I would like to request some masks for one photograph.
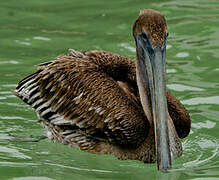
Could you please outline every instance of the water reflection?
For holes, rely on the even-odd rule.
[[[51,39],[46,37],[36,36],[32,38],[36,40],[50,41]]]
[[[200,136],[195,136],[194,138],[194,134],[190,135],[193,137],[193,141],[189,140],[188,139],[183,142],[183,146],[184,152],[183,156],[179,160],[183,165],[186,171],[189,168],[194,168],[198,167],[198,168],[202,167],[219,156],[219,144],[218,140],[211,136],[204,135]]]
[[[32,44],[30,42],[26,42],[18,40],[15,40],[16,43],[22,45],[30,46]]]
[[[198,178],[194,178],[190,180],[219,180],[219,178],[212,177],[214,178],[208,177],[202,177]]]
[[[156,176],[156,180],[178,180],[180,178],[181,174],[180,172],[174,171],[170,171],[170,173],[162,173],[158,172]]]
[[[193,105],[208,104],[217,104],[218,106],[219,102],[219,96],[212,96],[210,97],[200,97],[192,98],[187,100],[183,100],[182,103],[184,104]]]
[[[116,171],[103,170],[99,169],[93,169],[89,168],[91,169],[80,168],[72,166],[67,166],[59,164],[47,163],[45,163],[45,164],[53,166],[57,166],[58,167],[70,169],[74,170],[85,171],[91,172],[106,173],[120,173]]]
[[[173,47],[171,46],[173,45],[168,44],[167,43],[166,48],[167,50]]]
[[[130,51],[131,52],[136,52],[136,48],[131,46],[127,43],[122,43],[120,44],[119,45],[119,46]]]
[[[216,126],[216,122],[215,122],[208,120],[207,121],[196,123],[192,123],[192,127],[198,129],[206,128],[210,129],[215,127]]]
[[[3,84],[2,87],[11,88],[11,87],[14,88],[18,85],[16,84]],[[8,92],[9,92],[9,91],[8,90]],[[10,92],[11,92],[11,91],[10,90]]]
[[[26,167],[31,166],[36,166],[39,164],[34,163],[30,163],[20,162],[22,163],[14,162],[4,161],[0,161],[0,167],[4,166],[15,167],[23,167],[28,166]]]
[[[175,69],[168,69],[167,68],[166,73],[176,73],[178,71]]]
[[[176,54],[176,57],[180,58],[184,58],[189,56],[189,53],[187,52],[180,52]]]
[[[40,176],[28,176],[26,177],[21,177],[9,179],[12,180],[56,180],[51,178]]]
[[[19,62],[15,60],[11,60],[7,61],[0,61],[0,64],[19,64]]]
[[[32,158],[22,153],[15,147],[11,147],[1,146],[0,144],[0,151],[1,155],[0,153],[0,158],[3,159],[6,157],[8,158],[9,157],[23,159],[30,159]]]
[[[177,91],[183,91],[181,92],[186,91],[204,91],[204,89],[196,87],[186,85],[178,84],[169,84],[166,86],[170,89]]]

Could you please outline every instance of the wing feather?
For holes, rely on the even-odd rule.
[[[112,143],[127,145],[136,145],[141,142],[146,138],[150,126],[144,114],[140,104],[136,103],[136,98],[130,98],[121,86],[121,83],[118,83],[117,80],[122,81],[125,83],[131,84],[134,80],[126,77],[116,78],[116,73],[112,74],[110,70],[106,71],[105,67],[110,65],[106,63],[109,59],[103,58],[101,59],[99,55],[95,57],[93,56],[88,57],[87,53],[85,58],[79,58],[72,56],[62,56],[53,61],[47,63],[41,64],[39,70],[31,75],[23,79],[18,85],[16,89],[16,95],[32,106],[39,115],[40,119],[45,121],[47,129],[52,126],[59,126],[53,132],[58,136],[61,128],[68,126],[67,130],[70,131],[75,129],[76,134],[81,134],[81,139],[85,138],[82,142],[87,142],[84,140],[87,138],[94,143],[97,139],[101,138]],[[61,138],[60,142],[64,142],[74,137],[74,134],[69,134],[68,136]],[[125,71],[130,71],[131,68],[124,62],[122,70]],[[129,73],[131,78],[133,78],[132,73]]]

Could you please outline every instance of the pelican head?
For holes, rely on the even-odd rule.
[[[171,158],[170,141],[169,132],[172,127],[168,127],[168,120],[169,116],[167,108],[166,92],[165,61],[166,47],[167,35],[168,37],[166,22],[164,16],[160,13],[154,10],[144,10],[140,12],[139,17],[134,24],[133,29],[133,33],[136,43],[136,53],[137,57],[136,64],[137,81],[142,105],[146,116],[154,130],[157,161],[158,169],[165,171],[171,168]]]

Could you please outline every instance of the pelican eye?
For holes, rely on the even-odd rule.
[[[143,30],[142,32],[142,36],[145,41],[147,41],[147,36],[145,32]]]

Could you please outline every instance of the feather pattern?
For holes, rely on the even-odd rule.
[[[66,56],[65,55],[59,56],[57,59],[38,65],[38,71],[28,76],[21,80],[14,93],[33,108],[38,113],[39,121],[47,130],[47,134],[49,138],[87,151],[99,153],[111,153],[121,158],[126,159],[127,157],[110,151],[110,144],[116,147],[138,148],[147,137],[150,130],[150,125],[142,109],[138,92],[136,81],[135,63],[130,58],[103,51],[86,51],[78,52],[74,50],[69,50],[70,54]],[[184,114],[185,110],[178,100],[168,92],[168,104],[172,109],[173,120],[175,116],[184,118],[182,122],[188,120],[188,115]],[[150,153],[144,161],[149,162],[154,161],[154,157]],[[103,150],[102,146],[105,150],[108,146],[108,151]],[[133,157],[136,159],[143,157]],[[149,148],[153,148],[152,144]]]

